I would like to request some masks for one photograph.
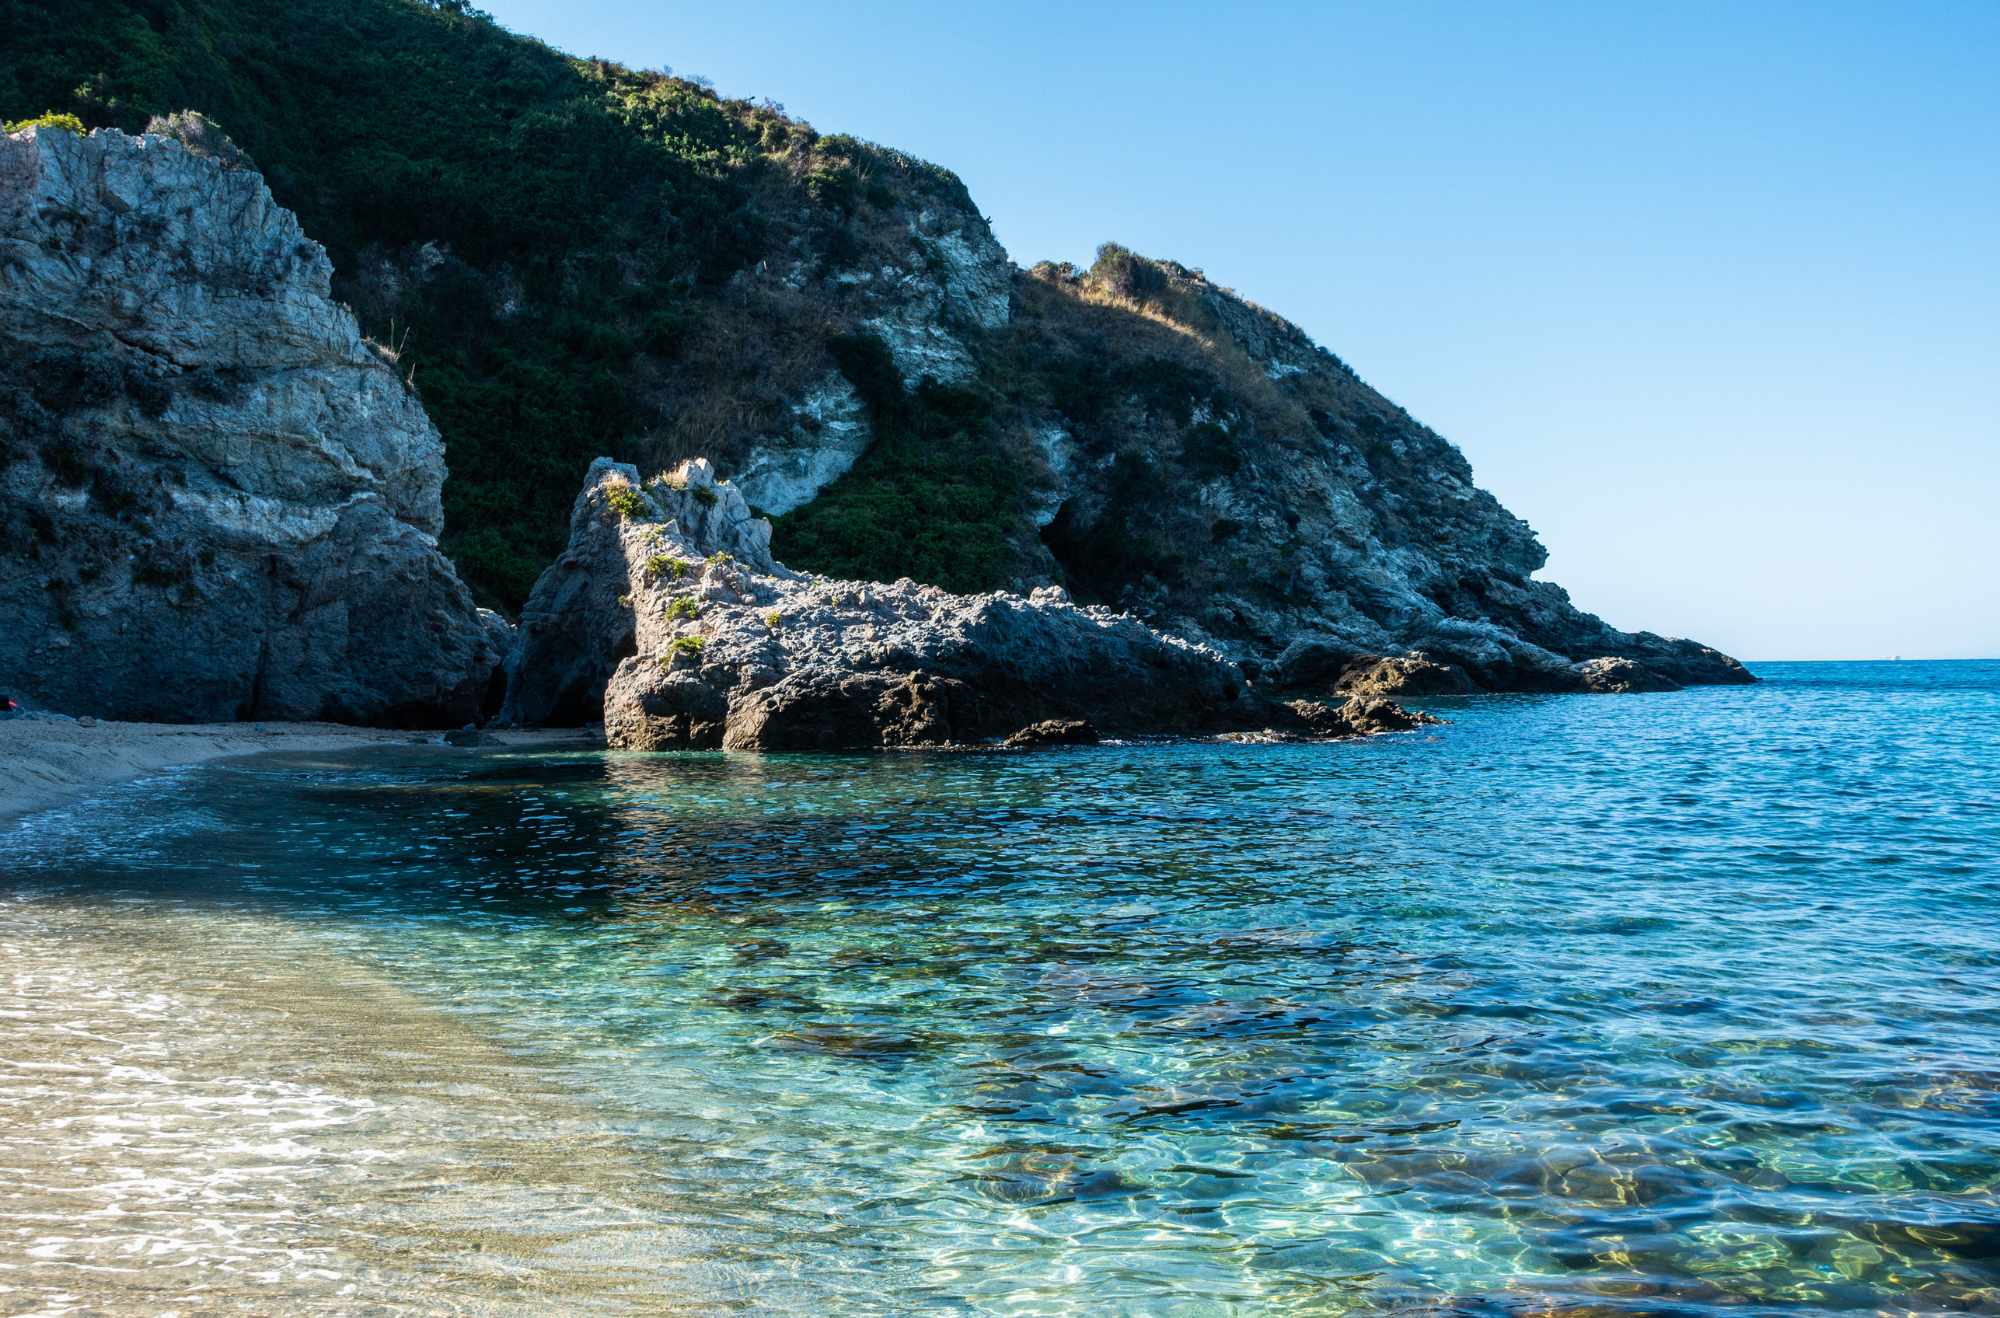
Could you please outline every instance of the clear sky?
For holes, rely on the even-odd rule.
[[[1016,261],[1087,260],[1104,239],[1189,264],[1288,317],[1464,450],[1483,484],[1539,531],[1552,556],[1544,575],[1617,625],[1695,636],[1746,658],[1995,657],[2000,643],[2000,3],[1525,4],[846,4],[831,0],[664,4],[632,0],[480,0],[501,22],[572,52],[711,77],[724,94],[772,97],[825,132],[850,132],[939,161],[961,174]]]

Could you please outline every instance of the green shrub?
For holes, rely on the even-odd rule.
[[[648,506],[640,492],[629,484],[620,483],[608,486],[605,491],[606,504],[624,521],[636,520],[645,516]]]
[[[692,596],[680,596],[673,599],[667,607],[665,615],[668,620],[687,619],[694,619],[699,614],[699,602]]]
[[[1117,243],[1107,242],[1099,246],[1089,276],[1115,292],[1141,302],[1167,288],[1165,273],[1152,261]]]
[[[995,398],[983,390],[941,386],[928,379],[909,392],[885,345],[872,335],[837,338],[831,346],[837,365],[867,406],[876,439],[851,471],[779,522],[779,557],[792,565],[843,578],[893,579],[904,575],[961,592],[990,589],[1014,577],[1020,556],[1009,537],[1022,518],[1027,492],[1025,466],[1002,449],[994,421]]]
[[[778,629],[782,621],[782,614],[778,611],[774,610],[765,614],[763,619],[768,629],[774,630]]]
[[[719,496],[709,487],[696,487],[690,492],[696,501],[706,507],[714,507],[719,501]]]
[[[77,114],[50,111],[41,115],[16,121],[7,122],[0,126],[0,130],[9,133],[21,132],[31,128],[54,128],[63,129],[81,136],[88,131],[82,119]]]
[[[669,654],[667,662],[673,657],[682,656],[699,657],[703,651],[706,639],[699,635],[687,635],[674,638],[668,645]]]
[[[253,163],[215,123],[197,111],[185,110],[164,116],[155,116],[147,123],[145,131],[149,134],[167,137],[179,141],[193,153],[215,159],[226,169],[252,168]]]
[[[812,200],[818,204],[843,213],[853,210],[859,191],[858,181],[853,169],[821,167],[808,172],[805,179],[805,188]]]
[[[1215,422],[1205,422],[1189,428],[1183,435],[1179,448],[1181,464],[1193,475],[1201,480],[1236,474],[1242,466],[1242,455],[1236,442],[1228,432]]]

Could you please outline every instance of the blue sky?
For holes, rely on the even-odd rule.
[[[1383,391],[1461,446],[1485,486],[1537,528],[1552,554],[1544,574],[1617,625],[1695,636],[1747,658],[2000,656],[2000,3],[1669,5],[844,5],[823,0],[666,5],[629,0],[484,0],[501,22],[571,51],[711,77],[723,93],[771,97],[824,131],[852,132],[947,164],[963,177],[1016,261],[1087,259],[1104,239],[1185,262],[1296,321]]]

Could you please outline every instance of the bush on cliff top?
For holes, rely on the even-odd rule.
[[[53,127],[63,129],[82,136],[88,131],[81,118],[74,114],[51,111],[31,118],[0,123],[0,130],[9,133],[21,132],[33,128]]]

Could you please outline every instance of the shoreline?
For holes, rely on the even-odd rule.
[[[66,718],[30,715],[0,721],[0,828],[37,812],[62,806],[99,789],[191,764],[270,751],[333,751],[380,745],[442,744],[443,733],[360,727],[339,724],[266,722],[173,724],[100,720],[89,723]],[[484,731],[493,744],[510,747],[536,747],[578,742],[590,735],[579,729]]]

